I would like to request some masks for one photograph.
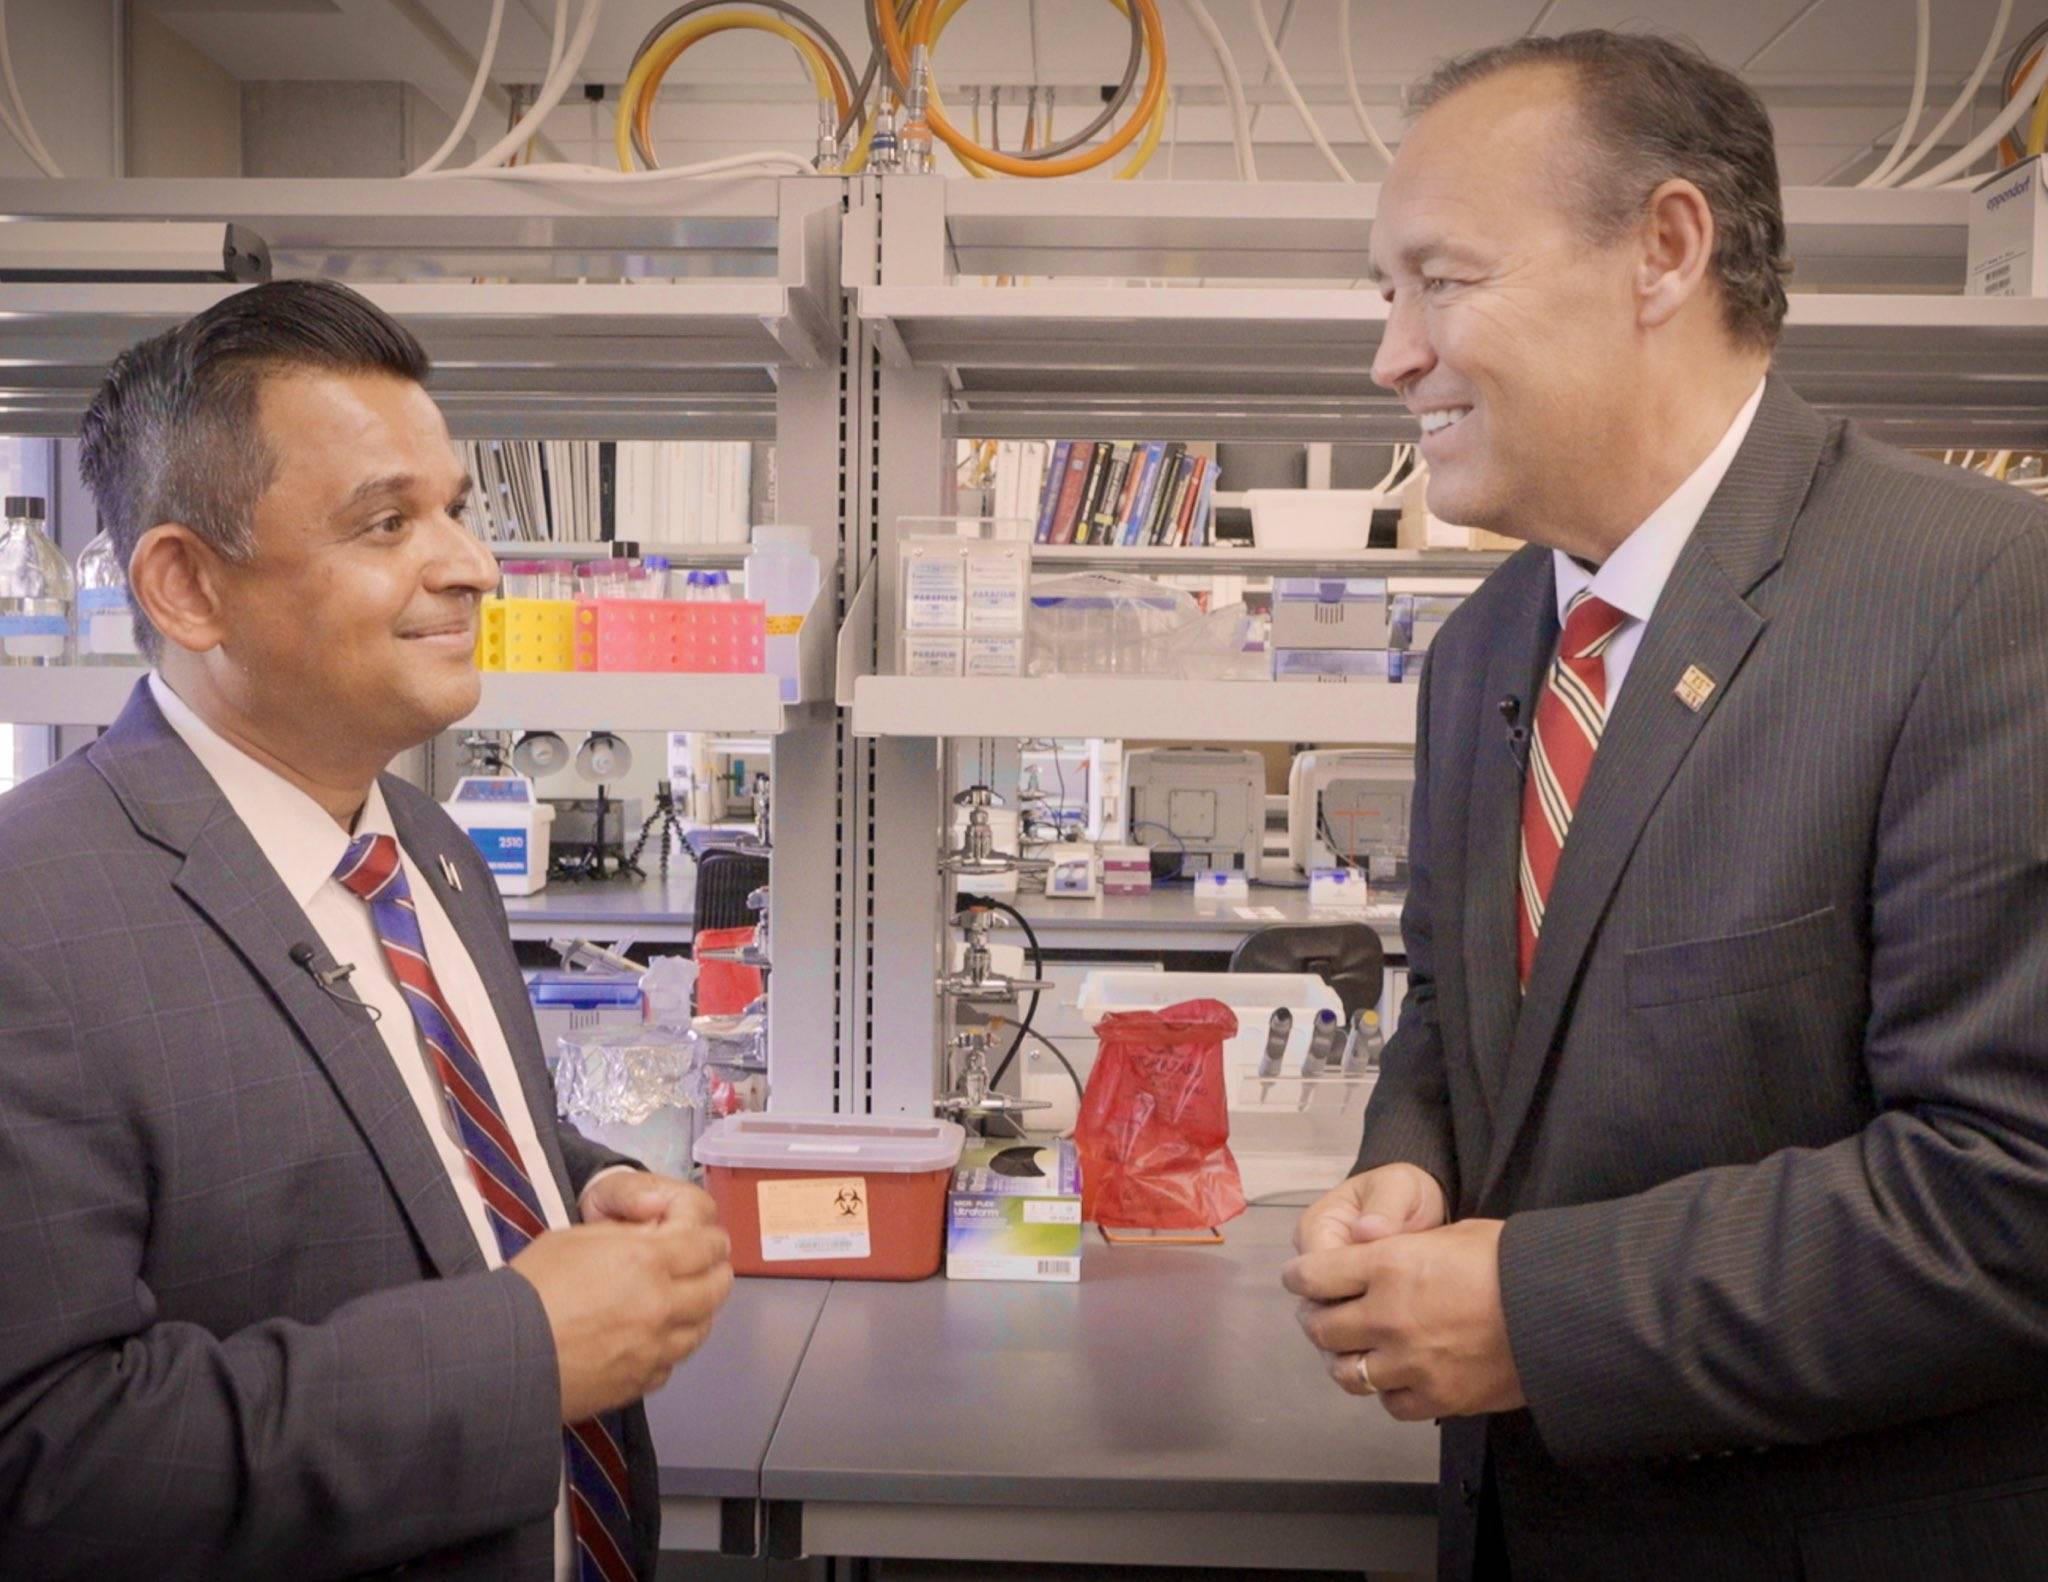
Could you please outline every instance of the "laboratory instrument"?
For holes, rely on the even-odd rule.
[[[1257,875],[1264,830],[1266,769],[1257,751],[1219,748],[1151,748],[1128,752],[1125,767],[1125,829],[1128,840],[1152,848],[1154,872],[1181,877],[1218,870]]]
[[[1373,880],[1397,884],[1406,880],[1410,807],[1414,778],[1412,760],[1403,753],[1362,750],[1317,750],[1296,755],[1289,774],[1289,852],[1299,872],[1342,866],[1365,868]]]

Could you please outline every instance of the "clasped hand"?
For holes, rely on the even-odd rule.
[[[1437,1180],[1413,1165],[1393,1164],[1354,1176],[1305,1212],[1294,1235],[1298,1255],[1284,1266],[1281,1283],[1300,1300],[1299,1322],[1324,1356],[1333,1380],[1350,1394],[1378,1393],[1389,1414],[1404,1422],[1513,1410],[1526,1402],[1507,1340],[1497,1260],[1503,1221],[1475,1219],[1446,1224],[1447,1205]],[[1363,1355],[1372,1378],[1370,1391],[1358,1368]]]

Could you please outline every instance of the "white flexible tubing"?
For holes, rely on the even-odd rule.
[[[493,0],[486,34],[474,76],[465,102],[443,144],[408,176],[419,177],[440,168],[467,132],[482,99],[498,44],[505,8],[505,0]]]
[[[540,182],[584,182],[596,185],[630,185],[721,174],[755,167],[785,169],[803,175],[817,174],[809,159],[787,151],[761,151],[651,171],[622,172],[608,167],[567,163],[551,163],[504,167],[442,169],[425,174],[423,180],[488,179]]]
[[[1930,0],[1916,0],[1917,40],[1914,85],[1909,110],[1891,149],[1883,161],[1856,184],[1859,189],[1879,186],[1900,161],[1917,130],[1925,105],[1929,66],[1932,25]]]
[[[556,0],[548,61],[542,76],[543,83],[551,78],[561,62],[569,31],[568,22],[569,0]]]
[[[1887,187],[1895,186],[1921,165],[1953,124],[1972,104],[1978,89],[1991,67],[2004,40],[2013,8],[2013,0],[2000,0],[2000,8],[1985,49],[1976,67],[1948,111],[1907,159],[1892,171],[1882,184]]]
[[[1412,448],[1404,443],[1394,447],[1392,464],[1386,473],[1372,488],[1373,493],[1382,494],[1391,486],[1410,456]]]
[[[0,0],[0,70],[4,70],[5,87],[19,125],[11,116],[7,122],[7,128],[31,159],[51,178],[61,178],[63,173],[37,134],[19,91],[7,37],[8,31],[5,10],[5,0]]]
[[[1183,0],[1183,4],[1217,59],[1232,120],[1232,133],[1239,178],[1254,182],[1259,179],[1251,139],[1249,110],[1241,79],[1227,41],[1203,0]]]
[[[560,102],[586,54],[606,0],[585,0],[576,30],[555,72],[546,79],[533,105],[507,133],[469,167],[470,172],[498,167],[533,136]]]
[[[1393,162],[1393,155],[1378,133],[1368,113],[1358,86],[1351,33],[1351,0],[1340,0],[1339,19],[1341,56],[1346,86],[1354,113],[1369,143],[1390,168]]]
[[[1356,180],[1343,164],[1323,134],[1287,68],[1263,8],[1263,0],[1246,0],[1275,76],[1287,98],[1302,120],[1315,146],[1340,180],[1349,184]]]
[[[1945,183],[1964,172],[1996,144],[2025,116],[2031,113],[2048,77],[2048,49],[2044,49],[2011,101],[1968,145],[1951,158],[1903,183],[1909,191]]]

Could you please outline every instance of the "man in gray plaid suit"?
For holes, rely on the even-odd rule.
[[[418,1576],[528,1579],[651,1576],[659,1512],[640,1399],[700,1344],[731,1283],[726,1241],[702,1192],[636,1168],[560,1124],[493,878],[473,846],[424,793],[380,771],[474,708],[476,611],[497,570],[459,518],[467,488],[411,336],[346,287],[295,281],[252,288],[120,357],[85,420],[85,472],[129,570],[138,635],[156,667],[99,742],[0,801],[0,1576],[344,1577],[403,1567]]]

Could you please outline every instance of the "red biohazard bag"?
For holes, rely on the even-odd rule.
[[[760,968],[738,963],[703,959],[703,951],[737,948],[751,943],[756,932],[752,926],[700,930],[694,938],[693,953],[697,953],[696,1014],[704,1016],[738,1015],[763,992],[765,980]]]
[[[1083,1219],[1111,1228],[1196,1229],[1219,1226],[1242,1212],[1246,1205],[1238,1169],[1227,1145],[1229,1126],[1222,1049],[1239,1025],[1230,1008],[1207,999],[1184,1002],[1161,1010],[1109,1013],[1098,1023],[1099,1054],[1088,1083],[1075,1134],[1082,1165]]]

